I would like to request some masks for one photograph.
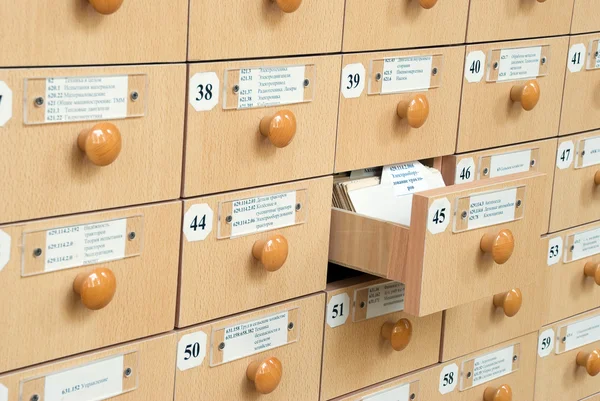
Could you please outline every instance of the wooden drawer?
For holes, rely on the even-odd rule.
[[[5,318],[0,330],[3,357],[0,361],[0,371],[6,371],[170,330],[175,317],[181,208],[180,201],[161,204],[10,225],[0,227],[0,279],[4,284],[0,299],[0,312]]]
[[[229,2],[225,5],[217,0],[190,0],[189,60],[206,60],[261,57],[302,54],[330,53],[339,52],[341,48],[344,11],[344,0],[318,1],[280,0],[264,0],[252,2]]]
[[[326,282],[332,177],[320,178],[246,191],[218,195],[185,201],[180,288],[178,327],[183,327],[315,292],[324,289]],[[275,202],[266,215],[237,213],[232,208],[233,203],[248,204],[254,200],[259,211],[265,206]],[[241,234],[231,231],[240,223],[264,216],[272,225],[266,228],[255,226]],[[259,249],[270,248],[263,252],[260,261],[253,256],[254,244]],[[292,212],[294,216],[278,218],[274,208],[285,213]],[[217,291],[231,290],[227,297],[214,296]],[[283,194],[287,196],[271,202],[273,196],[278,197]],[[285,242],[280,244],[277,239],[282,236]],[[204,230],[198,223],[206,223]],[[263,241],[274,241],[261,246]]]
[[[539,332],[535,396],[535,401],[545,401],[550,399],[573,400],[578,400],[598,393],[598,380],[591,375],[597,374],[598,364],[597,360],[600,353],[600,308],[595,310],[563,320],[541,328]]]
[[[559,134],[564,135],[600,128],[600,100],[597,96],[597,88],[600,84],[600,69],[595,69],[596,61],[594,55],[598,46],[599,34],[571,36],[564,87],[562,111]],[[600,10],[600,5],[596,7]]]
[[[540,252],[539,237],[541,230],[546,176],[542,173],[527,172],[519,174],[421,192],[413,195],[410,227],[382,221],[339,209],[332,209],[329,259],[338,264],[403,283],[406,287],[405,311],[411,315],[422,316],[476,300],[533,282],[529,261],[536,260]],[[485,217],[479,207],[481,201],[490,205],[508,205],[500,209],[493,209],[490,214],[499,214]],[[501,243],[505,244],[507,253],[503,255],[499,252]],[[482,252],[481,243],[486,241],[488,252]]]
[[[568,45],[568,36],[534,40],[483,44],[467,46],[466,53],[465,77],[462,94],[461,113],[457,146],[457,152],[462,152],[499,146],[550,137],[558,135],[560,114]],[[518,61],[520,52],[538,55],[525,58],[529,60],[540,60],[539,71],[534,67],[526,67],[527,63],[513,65],[509,62],[499,63],[502,52]],[[511,80],[511,74],[522,74],[528,79]],[[480,74],[473,74],[470,70],[478,66],[480,62]],[[540,48],[538,53],[533,52],[529,53],[521,49]],[[511,70],[519,65],[523,65],[522,70]],[[498,80],[497,75],[506,74],[502,80]],[[510,98],[514,90],[515,102]],[[493,68],[498,62],[498,69]],[[545,58],[545,64],[540,62]]]
[[[594,0],[575,0],[571,29],[571,34],[590,32],[600,31],[600,25],[594,17],[596,15],[600,12],[600,4]]]
[[[175,400],[193,399],[199,395],[208,400],[232,400],[243,401],[260,399],[272,401],[287,400],[309,401],[318,400],[321,361],[325,296],[321,293],[269,307],[262,308],[251,313],[238,315],[178,332],[177,362]]]
[[[442,318],[442,313],[437,313],[421,318],[412,317],[402,311],[404,285],[400,283],[374,278],[370,275],[331,283],[327,287],[327,302],[321,386],[321,400],[327,400],[396,376],[433,364],[438,361]],[[388,334],[387,339],[383,335],[385,330],[393,330],[393,334]]]
[[[570,30],[571,18],[573,6],[573,0],[565,0],[552,2],[531,0],[524,1],[520,0],[510,0],[499,2],[491,2],[487,0],[471,0],[467,33],[467,42],[479,42],[559,35],[568,34]]]
[[[553,295],[546,300],[544,324],[548,324],[591,309],[600,305],[600,286],[596,284],[594,275],[596,264],[600,262],[600,243],[597,239],[600,228],[600,223],[597,222],[551,234],[542,238],[543,248],[546,252],[540,254],[537,265],[544,268],[545,287],[548,293]],[[587,264],[590,277],[585,274]],[[600,274],[597,274],[598,280],[600,284]]]
[[[456,141],[456,132],[458,121],[462,70],[463,66],[464,46],[394,52],[344,55],[342,75],[335,170],[339,172],[445,155],[453,153]],[[383,80],[391,76],[385,72],[406,71],[414,67],[418,71],[424,71],[411,77],[403,87],[383,88]],[[357,73],[364,85],[362,92],[345,92],[350,85],[349,76],[355,77],[352,86],[356,84]],[[399,104],[411,107],[409,118],[400,118],[398,112]],[[408,60],[406,66],[394,70],[393,62],[388,63],[383,60]],[[429,62],[414,62],[415,59],[422,59],[430,57],[432,77],[424,77],[423,73],[429,71]],[[424,97],[427,104],[425,108],[429,111],[423,117],[421,104],[417,100]],[[414,113],[416,121],[409,120]],[[426,89],[410,89],[419,86]],[[422,124],[418,129],[412,127]],[[432,74],[437,69],[436,76]]]
[[[595,161],[597,149],[600,145],[600,131],[594,131],[588,133],[559,138],[554,179],[554,186],[552,198],[552,209],[550,219],[550,232],[554,232],[559,230],[594,221],[600,219],[600,189],[595,181],[596,174],[600,185],[600,159]]]
[[[176,100],[185,94],[185,65],[179,65],[87,68],[67,69],[0,69],[0,81],[4,81],[12,91],[13,116],[0,130],[0,186],[4,195],[0,222],[17,221],[177,198],[180,194],[184,112],[181,102]],[[114,89],[66,90],[67,83],[57,84],[54,90],[46,89],[48,77],[73,77],[73,79],[100,80],[99,85]],[[76,102],[94,102],[113,101],[106,112],[96,112],[93,105],[81,106],[82,112],[63,112],[67,109],[78,108]],[[104,127],[103,131],[94,132],[98,139],[83,151],[78,148],[78,138],[99,127]],[[84,118],[89,121],[69,122],[53,122],[50,118],[68,118],[76,120]],[[120,133],[110,136],[106,130],[107,123],[113,124]],[[73,102],[73,106],[61,106],[58,112],[59,94],[64,97],[64,102]],[[128,103],[126,107],[117,106],[111,93]],[[95,83],[75,83],[69,87],[92,87]],[[117,118],[101,122],[96,118],[113,116]],[[43,106],[35,107],[35,101],[39,98]],[[108,148],[103,147],[103,140],[112,146]],[[137,101],[132,100],[133,92],[137,93]]]
[[[512,391],[512,400],[525,401],[532,401],[534,394],[535,364],[536,333],[530,334],[477,352],[466,356],[381,383],[335,399],[335,401],[360,401],[364,400],[381,401],[391,400],[406,401],[481,401],[486,390],[497,389],[501,386],[509,386]],[[470,382],[474,381],[466,378],[474,358],[480,358],[487,356],[494,357],[482,371],[489,372],[489,367],[497,367],[497,371],[505,373],[503,376],[494,378],[486,382],[481,382],[475,386],[470,386],[461,387],[461,381]],[[509,354],[511,346],[518,360],[513,363],[512,369],[502,356]],[[503,350],[505,354],[501,352],[495,355],[491,354]]]
[[[84,355],[13,372],[0,376],[0,396],[5,391],[3,401],[28,401],[36,399],[41,401],[58,400],[93,400],[109,398],[116,401],[129,401],[146,400],[167,401],[173,399],[175,361],[173,357],[173,350],[176,344],[175,332],[92,352]]]
[[[25,0],[17,2],[3,1],[0,5],[0,15],[9,16],[0,27],[0,48],[5,49],[0,56],[0,66],[34,66],[137,63],[186,61],[186,44],[188,0],[157,0],[150,2],[135,0],[125,0],[117,11],[110,15],[103,15],[92,8],[92,3],[100,4],[99,10],[107,12],[114,11],[108,8],[102,10],[102,4],[110,4],[105,1],[91,1],[41,3],[36,0]]]
[[[346,0],[343,52],[370,50],[404,48],[459,43],[464,43],[465,37],[468,12],[468,0],[459,0],[451,2],[439,1],[432,8],[428,8],[433,1],[423,1],[423,6],[417,1],[412,1],[402,4],[394,0],[378,0],[374,1],[356,0]]]
[[[550,218],[550,207],[552,199],[552,178],[554,174],[557,145],[557,139],[539,141],[468,153],[445,156],[442,163],[442,173],[446,184],[451,185],[476,181],[502,176],[510,175],[526,171],[536,171],[545,173],[548,177],[546,181],[543,209],[544,213],[542,220],[547,223]],[[548,224],[543,224],[541,234],[548,233]]]
[[[248,61],[190,65],[190,103],[188,101],[184,196],[192,196],[305,178],[332,173],[337,119],[337,96],[339,85],[340,56]],[[274,72],[265,74],[264,85],[282,69],[281,74],[290,74],[292,78],[282,79],[270,89],[277,90],[285,88],[295,88],[302,92],[305,100],[286,98],[274,101],[282,104],[265,107],[247,107],[260,104],[263,100],[241,101],[245,90],[259,90],[255,88],[245,89],[243,78],[247,75],[252,78],[250,71],[257,71],[261,67]],[[211,110],[196,111],[196,107],[204,109],[205,100],[195,102],[201,97],[200,90],[206,92],[206,86],[210,85],[211,79],[217,80]],[[260,125],[263,118],[267,125],[266,136],[261,135]],[[242,67],[249,72],[241,77],[239,72]],[[233,92],[233,86],[238,89],[239,96]],[[219,104],[219,79],[221,87]]]
[[[534,275],[534,282],[518,288],[509,289],[468,304],[461,305],[444,311],[444,329],[442,339],[441,361],[447,361],[474,351],[538,330],[543,323],[543,312],[547,301],[544,290],[542,272],[540,268],[529,273]]]

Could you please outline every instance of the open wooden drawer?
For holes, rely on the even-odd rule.
[[[427,315],[529,283],[534,280],[535,260],[541,250],[539,238],[542,224],[548,224],[543,220],[546,173],[527,172],[518,174],[420,192],[413,195],[410,227],[384,221],[336,208],[332,209],[329,258],[334,263],[406,284],[405,312],[418,316]]]

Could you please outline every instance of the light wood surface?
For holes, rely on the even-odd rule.
[[[127,354],[134,353],[131,359],[135,366],[132,370],[132,379],[137,377],[137,388],[110,399],[121,401],[153,400],[160,401],[167,401],[172,400],[175,374],[175,360],[173,353],[176,346],[176,333],[170,333],[88,353],[83,355],[13,372],[0,376],[0,383],[8,388],[8,401],[30,401],[29,393],[23,394],[23,399],[20,395],[20,382],[76,368],[108,358],[125,354],[125,363],[128,358]],[[39,394],[40,400],[45,401],[43,392]]]
[[[215,215],[212,232],[204,241],[190,242],[182,238],[181,280],[179,292],[179,307],[178,328],[270,304],[325,289],[326,280],[327,246],[330,218],[332,180],[331,176],[310,180],[189,200],[184,202],[184,213],[193,205],[207,203]],[[303,189],[307,191],[307,203],[302,207],[306,212],[306,220],[303,224],[234,238],[217,239],[217,216],[219,203],[224,202]],[[288,241],[288,256],[282,267],[274,272],[267,271],[260,262],[253,257],[252,250],[256,241],[266,239],[275,234],[282,234]],[[223,291],[229,295],[223,297],[214,295]]]
[[[447,361],[466,354],[537,330],[543,323],[543,314],[539,312],[545,308],[547,298],[543,278],[542,269],[537,268],[530,272],[534,276],[534,281],[530,284],[519,287],[523,298],[521,308],[515,316],[507,317],[501,308],[494,307],[492,295],[480,300],[448,309],[444,313],[444,328],[442,338],[442,346],[440,357],[441,361]]]
[[[321,399],[327,400],[417,369],[436,363],[438,359],[442,314],[438,313],[422,318],[415,318],[403,312],[397,312],[357,322],[350,315],[344,324],[333,328],[325,323],[321,393]],[[390,343],[382,337],[381,330],[384,323],[395,323],[401,319],[408,319],[412,326],[412,335],[407,347],[400,351],[395,351]],[[387,281],[366,277],[357,284],[351,279],[345,282],[335,282],[327,287],[327,304],[334,295],[347,293],[351,303],[354,298],[353,291]]]
[[[187,197],[317,176],[332,173],[337,119],[337,98],[339,90],[340,56],[317,57],[261,60],[212,64],[196,64],[190,66],[190,77],[199,72],[215,71],[222,81],[226,69],[315,64],[316,77],[313,100],[309,102],[282,106],[239,110],[223,110],[220,104],[210,111],[198,112],[188,103],[184,195]],[[263,117],[272,115],[283,109],[289,109],[296,116],[297,128],[293,140],[286,147],[278,148],[259,133],[260,122]],[[231,88],[221,89],[229,93]]]
[[[580,400],[581,401],[600,401],[600,393],[598,393],[596,394],[591,396]]]
[[[343,48],[343,52],[429,46],[446,44],[463,43],[465,38],[468,9],[468,0],[440,0],[430,9],[423,8],[418,0],[411,0],[404,2],[399,2],[395,0],[377,0],[373,1],[355,0],[346,0]]]
[[[593,394],[597,393],[598,389],[598,377],[592,377],[586,371],[585,367],[581,367],[577,366],[576,359],[578,353],[582,352],[586,353],[596,349],[600,349],[600,340],[590,344],[568,351],[558,354],[552,352],[546,357],[537,357],[536,386],[535,397],[535,401],[546,401],[551,399],[572,400],[579,400]],[[600,310],[597,309],[592,311],[557,322],[551,325],[542,327],[540,333],[551,327],[557,335],[559,328],[599,314]],[[555,338],[555,343],[561,340]]]
[[[250,313],[237,315],[221,320],[177,332],[178,340],[187,334],[202,331],[207,335],[207,342],[201,346],[208,348],[207,354],[200,366],[183,371],[177,369],[176,373],[175,400],[194,399],[200,395],[203,400],[230,400],[245,401],[256,400],[277,401],[286,400],[313,401],[318,399],[322,348],[325,295],[322,293],[272,306],[262,308]],[[216,330],[279,313],[292,308],[298,308],[299,337],[297,341],[277,348],[219,365],[210,367],[211,333]],[[261,361],[273,357],[281,361],[283,371],[281,381],[275,390],[269,394],[260,394],[256,391],[255,384],[247,379],[247,368],[253,361]]]
[[[600,164],[579,168],[574,167],[581,155],[575,154],[570,167],[563,169],[556,168],[554,176],[554,186],[552,198],[552,205],[550,219],[550,232],[554,232],[571,227],[600,219],[600,188],[595,182],[595,173],[600,170]],[[574,145],[574,153],[577,153],[579,143],[583,151],[584,139],[600,136],[600,131],[593,131],[588,133],[558,138],[558,146],[567,141],[572,141]]]
[[[565,135],[600,128],[600,96],[598,96],[598,89],[600,86],[600,69],[587,69],[588,62],[594,64],[593,54],[582,54],[581,58],[583,66],[579,72],[570,72],[567,68],[564,85],[563,102],[559,135]],[[570,47],[576,44],[583,44],[587,50],[587,52],[591,51],[591,41],[599,39],[598,33],[589,35],[579,35],[570,37]],[[600,13],[600,4],[595,6]],[[582,61],[585,56],[585,62]],[[592,60],[588,59],[592,56]]]
[[[0,274],[0,280],[6,285],[0,295],[0,314],[6,318],[0,328],[1,350],[0,371],[6,371],[166,331],[172,329],[175,316],[181,212],[181,202],[166,203],[34,222],[0,227],[5,232],[11,236],[11,258]],[[142,215],[143,227],[137,238],[144,243],[140,255],[119,260],[25,277],[21,276],[24,233],[28,232],[103,221]],[[74,279],[82,272],[88,272],[95,266],[109,268],[116,276],[117,288],[114,297],[108,306],[96,311],[87,309],[73,290]]]
[[[484,0],[471,0],[467,33],[467,42],[481,42],[568,34],[570,30],[571,18],[573,6],[573,0],[550,1],[522,0],[494,1]]]
[[[6,82],[13,92],[13,117],[0,131],[0,186],[4,195],[0,213],[0,223],[123,206],[178,198],[181,185],[184,113],[182,97],[185,93],[185,65],[158,65],[147,66],[57,69],[0,69],[0,79]],[[110,166],[102,167],[94,165],[78,147],[77,140],[81,131],[90,129],[95,125],[95,121],[33,125],[24,125],[23,100],[25,80],[29,78],[111,75],[120,74],[147,74],[147,110],[145,116],[120,120],[109,120],[120,129],[122,137],[122,148],[118,158]],[[32,102],[26,106],[30,110],[34,107]]]
[[[590,32],[600,31],[600,24],[595,17],[600,11],[600,4],[595,0],[575,0],[571,28],[571,34]]]
[[[401,119],[397,113],[398,104],[413,97],[416,92],[377,95],[368,95],[368,83],[365,83],[365,89],[359,98],[346,98],[340,93],[340,101],[335,168],[335,172],[340,172],[452,154],[455,146],[459,111],[460,85],[463,68],[464,46],[453,47],[413,50],[379,53],[347,54],[343,56],[342,67],[354,63],[362,63],[369,77],[371,61],[384,58],[426,55],[443,55],[441,86],[421,93],[426,95],[429,105],[429,114],[424,126],[412,129],[405,119]]]
[[[546,175],[542,173],[527,172],[519,174],[421,192],[414,195],[410,228],[370,218],[343,210],[333,209],[330,242],[329,259],[335,263],[401,282],[406,283],[406,300],[405,311],[413,315],[422,316],[476,300],[532,282],[533,278],[528,268],[530,260],[537,260],[542,251],[538,242],[542,221]],[[485,192],[520,187],[526,187],[525,213],[522,219],[503,224],[453,233],[454,208],[458,199]],[[510,229],[515,239],[515,248],[512,257],[503,265],[496,265],[491,257],[481,252],[480,243],[483,234],[495,234],[501,229]],[[452,208],[448,215],[451,220],[446,230],[438,234],[432,234],[427,229],[428,210],[433,201],[446,197]]]
[[[551,297],[547,297],[544,309],[544,324],[548,324],[594,308],[600,305],[600,287],[595,283],[594,278],[585,276],[584,271],[586,263],[591,262],[600,263],[600,255],[596,255],[570,262],[564,262],[564,256],[570,252],[566,244],[567,236],[600,227],[600,223],[596,222],[548,235],[541,239],[543,251],[536,262],[537,268],[542,269],[545,282],[544,286]],[[548,249],[550,240],[560,236],[563,240],[563,246],[562,255],[557,263],[551,266],[547,266]]]
[[[113,15],[103,15],[96,11],[87,0],[60,2],[41,2],[37,0],[23,0],[18,2],[4,1],[0,2],[0,15],[6,16],[0,28],[0,46],[3,50],[0,56],[0,66],[28,66],[113,64],[186,61],[186,45],[188,4],[188,0],[155,0],[148,2],[137,0],[125,0],[122,5]]]
[[[546,223],[542,226],[540,234],[544,234],[548,232],[548,226],[550,218],[550,208],[552,200],[553,182],[555,167],[557,144],[557,139],[548,139],[516,145],[513,145],[491,149],[447,156],[443,158],[441,171],[446,185],[453,185],[455,181],[457,165],[463,160],[468,158],[472,158],[475,165],[475,171],[472,172],[474,180],[484,180],[488,178],[483,175],[483,169],[490,166],[489,157],[496,155],[501,155],[524,150],[532,149],[532,155],[537,152],[535,159],[535,165],[530,167],[530,171],[544,172],[547,176],[544,192],[544,206],[542,207],[543,215],[542,220]]]
[[[536,78],[541,90],[540,100],[534,109],[530,111],[524,110],[520,103],[512,101],[510,97],[511,88],[515,85],[524,83],[524,81],[486,82],[486,74],[479,83],[470,83],[463,79],[463,85],[458,140],[456,149],[459,153],[557,136],[559,125],[562,95],[568,47],[568,36],[533,40],[495,43],[467,46],[466,52],[467,56],[471,51],[483,51],[489,60],[491,50],[550,45],[548,75]],[[486,4],[497,3],[484,0]],[[497,4],[509,4],[503,1]]]
[[[537,332],[536,332],[470,354],[458,359],[441,364],[437,364],[428,368],[380,383],[375,385],[335,399],[335,401],[362,401],[367,397],[406,383],[412,383],[418,391],[413,401],[482,401],[485,388],[496,388],[502,385],[509,385],[512,389],[514,401],[524,401],[533,400],[536,362]],[[461,377],[454,377],[458,381],[456,387],[452,392],[442,395],[439,391],[442,369],[452,364],[457,364],[460,376],[462,364],[472,359],[506,347],[513,344],[519,344],[521,348],[519,359],[519,369],[510,374],[466,390],[459,391]],[[464,339],[470,341],[471,337]],[[549,398],[544,401],[555,399]]]
[[[189,50],[189,60],[206,60],[261,57],[300,54],[310,54],[339,52],[341,47],[344,12],[344,0],[316,1],[305,0],[296,11],[289,13],[282,12],[275,1],[269,0],[245,1],[231,1],[224,3],[218,0],[190,0]]]

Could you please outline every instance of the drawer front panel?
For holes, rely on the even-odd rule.
[[[332,290],[327,292],[327,323],[325,329],[321,399],[327,400],[417,369],[436,363],[438,359],[441,328],[441,312],[422,318],[415,318],[403,312],[396,312],[355,322],[360,305],[353,305],[353,313],[349,311],[355,296],[355,292],[376,284],[386,284],[385,280],[372,280]],[[397,352],[390,342],[382,337],[382,328],[386,323],[394,325],[403,319],[409,320],[412,334],[407,347]],[[335,316],[334,304],[338,304],[346,295],[350,301],[347,310],[349,314],[344,324],[338,325],[329,323],[331,317]]]
[[[600,219],[600,189],[595,182],[595,177],[598,173],[598,180],[600,184],[600,163],[594,161],[596,144],[600,145],[600,130],[587,133],[560,138],[558,144],[552,201],[552,209],[550,219],[550,232],[553,232]]]
[[[0,386],[6,387],[8,395],[7,401],[30,401],[36,394],[41,401],[69,399],[64,397],[81,400],[99,399],[111,395],[110,400],[123,401],[134,401],[144,399],[163,401],[172,400],[173,394],[175,363],[173,353],[176,341],[175,333],[146,339],[68,359],[10,373],[0,377]]]
[[[537,171],[547,174],[543,208],[544,212],[543,221],[548,223],[550,219],[550,208],[552,200],[553,182],[557,144],[556,138],[494,149],[443,157],[442,174],[447,185],[451,185],[470,182],[519,173],[525,171]],[[544,224],[540,234],[548,233],[548,225]]]
[[[13,116],[0,130],[0,170],[2,174],[0,185],[7,196],[0,222],[7,222],[74,213],[178,198],[180,191],[181,162],[182,158],[184,112],[182,102],[175,100],[185,93],[185,65],[163,65],[156,66],[116,67],[65,69],[9,69],[0,71],[0,80],[5,82],[13,92]],[[87,109],[91,114],[79,118],[91,117],[89,121],[62,123],[43,123],[54,107],[50,102],[60,100],[52,97],[63,93],[46,90],[45,78],[60,77],[108,77],[117,75],[127,76],[128,88],[119,87],[126,97],[128,119],[91,120],[97,117],[91,106]],[[107,160],[91,160],[94,155],[102,156],[104,151],[99,145],[88,147],[85,153],[78,146],[78,137],[95,129],[99,123],[113,124],[120,133],[121,151],[112,163],[102,166]],[[103,90],[87,92],[83,90],[70,92],[72,105],[76,109],[78,98],[88,101]],[[35,99],[42,97],[42,107],[35,107]],[[139,97],[136,102],[130,98],[135,90]],[[25,92],[33,98],[24,100]],[[22,152],[30,153],[24,157]]]
[[[597,323],[600,318],[600,313],[598,309],[540,328],[539,333],[539,348],[537,360],[535,401],[540,401],[552,399],[581,400],[588,396],[596,394],[598,389],[596,378],[591,376],[585,365],[587,354],[594,352],[600,352],[600,340],[597,331]],[[584,366],[578,365],[578,355],[579,355]],[[594,374],[594,366],[589,366],[589,371]],[[546,344],[550,344],[546,351],[542,351]],[[553,380],[548,380],[547,377],[553,377]],[[546,343],[541,344],[545,339]]]
[[[0,56],[0,66],[26,66],[109,64],[186,61],[186,45],[188,0],[159,0],[148,2],[133,0],[125,0],[117,11],[110,15],[103,15],[96,11],[88,1],[83,1],[73,4],[67,2],[49,3],[41,3],[36,0],[25,0],[17,3],[7,2],[0,3],[0,15],[10,16],[0,28],[0,48],[7,49]]]
[[[254,400],[258,398],[271,401],[280,400],[289,400],[310,401],[318,399],[322,346],[325,299],[323,293],[258,310],[251,313],[237,316],[178,332],[178,367],[176,373],[175,400],[191,399],[202,393],[202,398],[218,400]],[[249,322],[263,321],[267,317],[279,314],[289,310],[287,325],[293,323],[292,329],[288,331],[288,340],[287,344],[262,352],[252,353],[252,342],[248,346],[238,349],[242,356],[234,360],[218,364],[216,361],[225,356],[225,352],[231,344],[225,339],[223,348],[219,351],[219,345],[223,335],[222,329]],[[275,358],[281,363],[279,373],[269,369],[264,372],[271,372],[279,378],[280,382],[270,394],[259,394],[256,383],[262,381],[253,374],[254,383],[247,378],[248,366],[254,362],[262,362],[270,358]],[[195,362],[193,368],[179,363],[186,358],[185,348],[196,343],[200,344],[199,355],[204,355]],[[268,364],[267,369],[274,364]],[[295,340],[289,340],[293,336]]]
[[[598,120],[600,116],[600,101],[597,97],[596,89],[600,84],[600,68],[600,64],[595,56],[599,37],[596,33],[591,35],[579,35],[570,37],[569,54],[564,86],[563,103],[560,126],[560,135],[565,135],[600,128]]]
[[[10,318],[0,327],[4,358],[0,361],[0,371],[6,371],[170,330],[175,317],[181,202],[167,203],[0,227],[2,261],[0,277],[6,288],[0,296],[1,314]],[[76,276],[87,277],[94,281],[100,274],[97,269],[108,269],[107,280],[113,275],[116,289],[108,281],[101,281],[102,297],[98,302],[108,300],[109,304],[98,310],[88,309],[102,306],[81,286],[79,296],[74,290]],[[125,248],[123,256],[95,264],[93,260],[111,251],[118,256],[119,242]],[[112,231],[108,221],[127,219],[127,228]],[[149,299],[161,299],[149,308]],[[82,252],[86,256],[75,263]],[[78,230],[80,234],[67,234]],[[110,301],[110,291],[115,294]],[[57,242],[56,237],[65,239]],[[32,289],[36,295],[31,297]],[[10,248],[8,255],[4,251]]]
[[[459,110],[459,103],[464,47],[453,47],[395,52],[343,55],[342,92],[350,84],[345,73],[349,65],[362,65],[366,72],[362,79],[372,81],[364,83],[364,89],[359,97],[346,98],[344,93],[340,93],[340,111],[337,141],[335,170],[339,172],[445,155],[453,153],[455,145]],[[382,79],[386,79],[389,75],[381,76],[380,81],[376,81],[374,70],[380,68],[385,58],[413,58],[418,56],[431,57],[432,70],[438,66],[437,76],[431,76],[428,85],[425,81],[424,86],[432,86],[427,90],[415,90],[403,92],[380,94],[375,87]],[[406,118],[399,118],[398,107],[401,102],[411,102],[418,97],[424,96],[427,102],[428,115],[423,125],[418,128],[412,128]],[[422,73],[417,75],[428,75],[426,70]]]
[[[184,196],[192,196],[329,174],[333,171],[333,156],[335,152],[335,136],[337,120],[337,96],[339,84],[340,56],[326,56],[323,57],[268,60],[190,65],[191,87],[199,88],[194,78],[199,73],[214,72],[223,85],[221,97],[225,97],[210,111],[197,111],[188,103]],[[305,102],[277,106],[236,109],[240,103],[232,88],[236,86],[242,92],[234,75],[242,68],[257,68],[261,67],[304,66],[309,85],[304,90]],[[295,134],[287,146],[277,147],[271,139],[262,135],[259,128],[262,119],[271,117],[286,110],[295,118]],[[243,174],[238,166],[244,166]]]
[[[467,36],[467,42],[476,42],[559,35],[569,33],[573,4],[573,0],[567,0],[551,3],[547,2],[510,0],[505,2],[490,2],[486,0],[471,0]]]
[[[326,280],[328,239],[332,177],[326,177],[317,179],[216,196],[185,201],[184,232],[189,230],[189,223],[196,217],[195,210],[206,204],[213,212],[214,222],[207,222],[213,231],[202,241],[190,241],[185,234],[182,240],[182,273],[178,325],[182,327],[307,294],[324,289]],[[300,209],[294,212],[299,224],[237,237],[219,238],[219,226],[226,227],[233,225],[226,222],[226,216],[219,214],[219,208],[232,201],[290,192],[295,193]],[[269,271],[267,266],[253,257],[253,246],[258,241],[268,241],[278,235],[283,236],[287,242],[287,258],[277,271]],[[227,297],[215,296],[216,292],[220,292],[229,288]],[[203,218],[199,213],[197,222]]]
[[[423,9],[416,0],[405,4],[400,4],[394,0],[380,0],[368,2],[363,0],[347,0],[344,28],[344,43],[343,48],[344,52],[367,50],[418,47],[444,44],[463,43],[465,38],[466,26],[468,11],[468,0],[460,0],[452,2],[438,2],[432,9]]]
[[[310,54],[339,52],[341,47],[344,12],[344,0],[335,0],[323,2],[303,1],[297,10],[290,13],[283,12],[276,3],[267,0],[254,2],[231,2],[225,5],[217,0],[190,0],[189,60],[206,60],[261,57],[297,54]],[[280,3],[294,3],[289,1]]]
[[[575,0],[571,29],[571,34],[590,32],[600,31],[600,25],[595,17],[600,11],[600,4],[593,0]]]
[[[469,82],[464,78],[462,96],[457,151],[462,152],[499,146],[555,136],[558,134],[561,105],[568,46],[568,36],[535,40],[497,43],[466,46],[466,60],[471,61],[469,53],[481,51],[485,57],[481,65],[484,72],[479,82]],[[504,68],[493,69],[493,59],[498,61],[503,49],[526,48],[535,48],[542,47],[540,56],[536,58],[541,63],[539,72],[524,70],[529,79],[505,81],[499,80],[494,76],[503,72]],[[518,88],[530,82],[539,87],[537,104],[527,102],[534,102],[536,96],[533,90],[528,92],[521,97],[523,103],[511,100],[511,91],[515,90],[515,95],[525,93]],[[541,64],[544,57],[547,63]],[[532,108],[528,112],[524,107]]]

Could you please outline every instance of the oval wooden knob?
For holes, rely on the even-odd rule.
[[[396,351],[401,351],[405,349],[409,344],[412,336],[412,326],[411,322],[407,319],[402,318],[397,323],[387,322],[382,326],[381,333],[382,337],[390,341],[393,349]]]
[[[540,98],[540,89],[539,85],[536,80],[530,80],[522,84],[518,85],[514,85],[511,89],[510,95],[513,102],[520,102],[523,109],[529,111],[533,109],[537,104]]]
[[[258,240],[254,243],[252,251],[254,258],[260,261],[267,271],[274,272],[281,268],[284,264],[288,255],[288,243],[286,239],[283,235],[277,234],[270,237],[266,240]]]
[[[426,9],[430,9],[436,5],[437,1],[438,0],[419,0],[419,4],[420,4],[422,8]]]
[[[73,285],[74,292],[80,295],[82,303],[89,309],[94,310],[98,310],[107,306],[113,298],[116,291],[116,279],[114,274],[109,268],[96,268],[90,272],[84,272],[76,276]]]
[[[274,391],[280,383],[282,376],[282,364],[276,357],[271,357],[261,362],[252,362],[247,368],[246,374],[248,379],[254,383],[257,392],[261,394],[268,394]]]
[[[429,114],[429,104],[427,98],[424,94],[418,94],[407,100],[399,101],[397,108],[397,114],[402,119],[406,119],[408,124],[413,128],[419,128],[425,124]]]
[[[592,277],[597,285],[600,285],[600,263],[591,262],[587,262],[584,267],[584,272],[585,276],[590,277]]]
[[[271,116],[263,117],[260,123],[260,131],[263,136],[267,137],[273,145],[279,148],[282,148],[288,145],[293,139],[296,133],[296,118],[293,112],[289,110],[282,110]]]
[[[98,13],[106,15],[112,14],[116,12],[121,6],[124,0],[89,0],[89,2]]]
[[[480,241],[480,247],[483,252],[491,254],[495,263],[500,264],[506,263],[512,255],[514,248],[514,238],[512,232],[508,229],[502,229],[497,235],[485,234]]]
[[[594,181],[595,185],[600,185],[600,170],[596,171],[596,172],[594,176]]]
[[[493,387],[489,387],[485,389],[484,394],[484,401],[512,401],[512,390],[510,386],[505,384],[497,388]]]
[[[513,289],[508,292],[497,294],[493,297],[493,304],[498,308],[502,308],[504,312],[507,317],[512,317],[516,315],[519,311],[522,305],[522,292],[518,289]]]
[[[107,166],[116,160],[121,150],[122,144],[120,131],[114,124],[106,122],[95,124],[90,130],[81,132],[78,137],[78,145],[92,163],[98,166]]]
[[[577,365],[584,367],[590,376],[596,376],[600,371],[600,350],[594,350],[588,353],[582,351],[578,353],[576,357],[576,361]]]
[[[302,0],[275,0],[278,6],[282,11],[286,13],[290,13],[294,12],[301,6]]]

